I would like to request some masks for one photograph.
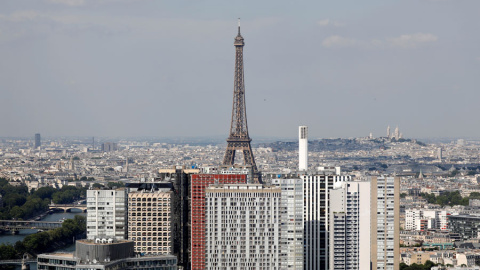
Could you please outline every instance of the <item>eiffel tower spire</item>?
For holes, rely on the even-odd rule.
[[[223,162],[223,165],[234,165],[236,150],[242,151],[244,156],[244,165],[248,165],[252,166],[254,174],[258,173],[250,143],[252,139],[249,137],[245,102],[244,69],[243,64],[243,48],[245,44],[240,32],[240,21],[239,19],[238,28],[238,34],[234,40],[234,44],[236,53],[235,64],[234,89],[232,115],[230,133],[227,142],[227,147]]]

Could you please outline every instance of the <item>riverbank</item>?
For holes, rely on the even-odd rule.
[[[27,236],[38,232],[40,230],[32,229],[27,229],[23,230],[19,230],[18,234],[13,235],[8,231],[3,234],[0,234],[0,244],[10,244],[14,245],[17,241],[21,241]],[[56,212],[46,213],[39,221],[57,221],[69,219],[73,219],[77,215],[86,217],[86,213],[80,211],[76,212]]]

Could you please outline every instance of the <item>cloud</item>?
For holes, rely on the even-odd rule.
[[[27,10],[25,11],[21,11],[15,12],[9,15],[4,15],[0,14],[0,20],[12,22],[17,22],[32,21],[41,17],[41,14],[35,11],[31,10]]]
[[[91,5],[106,4],[111,3],[128,2],[132,2],[143,1],[141,0],[45,0],[51,3],[58,4],[60,4],[74,7],[76,6]]]
[[[432,34],[416,33],[417,34],[406,35],[402,35],[398,37],[394,38],[391,38],[387,40],[390,46],[394,47],[405,48],[414,48],[422,44],[427,43],[434,42],[438,40],[438,37]]]
[[[323,46],[328,48],[337,47],[353,47],[359,45],[359,43],[358,41],[354,39],[346,38],[336,35],[335,36],[331,36],[324,39],[322,43]]]
[[[81,6],[85,4],[85,0],[48,0],[49,2],[57,4],[61,4],[71,6]]]
[[[338,22],[339,21],[335,21],[328,19],[324,19],[317,22],[318,25],[323,27],[328,26],[332,26],[337,27],[344,26],[344,23]]]
[[[323,46],[329,48],[338,48],[353,47],[369,49],[380,48],[396,48],[411,49],[416,48],[424,44],[429,43],[436,42],[439,38],[433,34],[417,33],[415,34],[405,34],[397,37],[391,38],[378,39],[366,40],[360,40],[351,38],[343,37],[336,35],[325,38],[322,43]]]

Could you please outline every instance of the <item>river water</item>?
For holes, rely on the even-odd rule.
[[[8,232],[4,234],[0,234],[0,243],[7,243],[14,244],[18,241],[23,240],[26,236],[37,232],[38,230],[27,229],[25,230],[20,230],[18,235],[12,235],[8,233]],[[81,215],[85,216],[87,214],[78,210],[78,212],[72,212],[77,209],[75,209],[70,212],[63,213],[61,212],[50,214],[41,219],[43,221],[59,221],[63,219],[73,219],[75,215]],[[55,251],[58,252],[63,251],[67,252],[71,252],[75,250],[75,245],[73,244],[62,249]],[[30,270],[37,270],[36,263],[30,265]],[[14,269],[21,269],[20,266]]]

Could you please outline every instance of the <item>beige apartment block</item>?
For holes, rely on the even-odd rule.
[[[399,211],[400,207],[399,202],[400,178],[388,176],[373,176],[370,181],[371,185],[371,261],[372,269],[383,270],[398,270],[400,261],[399,250],[399,234],[400,230],[399,223]]]
[[[132,192],[128,194],[128,239],[135,241],[135,251],[141,253],[154,255],[165,254],[172,254],[173,250],[172,231],[172,213],[171,209],[172,191],[143,191],[141,192]]]

